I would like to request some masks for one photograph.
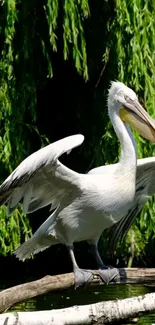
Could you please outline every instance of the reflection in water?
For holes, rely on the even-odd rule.
[[[89,304],[105,300],[109,300],[120,299],[141,295],[151,292],[146,287],[138,285],[122,285],[97,286],[96,286],[85,289],[81,288],[77,290],[71,289],[73,290],[68,290],[56,293],[52,293],[32,299],[17,305],[11,308],[11,311],[26,311],[45,310],[62,308],[69,307],[75,305],[80,305]],[[155,324],[155,313],[154,315],[150,315],[138,318],[136,324],[139,325],[150,325]]]

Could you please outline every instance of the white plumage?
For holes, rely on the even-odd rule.
[[[129,209],[128,213],[124,215],[122,219],[119,222],[112,226],[108,233],[108,245],[110,251],[114,251],[118,241],[122,241],[134,222],[136,218],[142,210],[147,201],[155,194],[155,157],[150,157],[148,158],[138,159],[137,162],[136,185],[136,189],[135,196],[131,209]],[[95,168],[90,171],[91,174],[105,174],[105,170],[102,165],[101,167]],[[116,164],[114,165],[106,166],[108,171],[108,167],[116,168]]]
[[[68,247],[72,261],[77,285],[81,284],[89,280],[92,276],[90,271],[79,269],[74,256],[73,247],[73,243],[86,240],[91,244],[100,270],[100,275],[105,282],[112,280],[117,274],[116,269],[107,269],[101,259],[97,247],[98,241],[104,229],[110,227],[127,215],[132,208],[135,201],[136,177],[136,166],[137,162],[135,142],[130,129],[128,125],[125,121],[129,122],[145,137],[153,141],[155,140],[155,123],[139,103],[136,94],[129,88],[119,82],[113,82],[109,91],[108,100],[108,112],[114,128],[122,147],[121,155],[119,163],[109,166],[104,166],[101,173],[91,171],[89,174],[81,174],[77,173],[63,165],[58,159],[63,153],[68,152],[83,143],[84,137],[81,135],[74,135],[58,141],[46,147],[41,149],[24,160],[8,178],[4,182],[0,188],[0,204],[7,204],[9,214],[15,209],[20,201],[23,200],[23,206],[26,213],[32,212],[45,206],[50,205],[51,209],[55,209],[49,217],[39,228],[32,237],[15,251],[16,256],[22,260],[28,258],[33,254],[43,250],[52,245],[63,243]]]

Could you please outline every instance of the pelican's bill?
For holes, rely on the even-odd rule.
[[[124,106],[120,111],[120,116],[122,120],[130,125],[136,130],[137,130],[139,134],[148,140],[154,143],[155,143],[155,121],[140,104],[138,101],[129,101],[131,102],[126,102]]]

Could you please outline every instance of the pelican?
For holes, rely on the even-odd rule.
[[[98,251],[98,241],[104,229],[109,228],[124,217],[132,208],[135,199],[136,183],[136,168],[137,164],[136,149],[136,145],[130,128],[129,123],[144,137],[153,142],[155,141],[155,122],[144,109],[140,104],[134,91],[120,82],[116,81],[111,84],[108,95],[108,113],[121,146],[121,152],[119,163],[113,166],[105,167],[105,172],[101,174],[80,174],[66,167],[59,161],[59,157],[64,153],[68,153],[74,148],[82,144],[84,140],[83,135],[75,135],[62,139],[39,150],[31,155],[23,161],[3,183],[0,187],[0,205],[7,204],[8,214],[11,214],[21,201],[25,212],[30,213],[39,209],[45,206],[50,205],[51,214],[48,218],[38,229],[32,237],[15,250],[16,257],[23,261],[31,256],[53,245],[61,243],[67,246],[73,266],[76,286],[86,283],[92,279],[93,275],[93,271],[80,269],[76,262],[73,243],[85,240],[91,245],[99,269],[99,273],[102,279],[107,283],[115,279],[118,274],[117,269],[108,267],[104,265]]]

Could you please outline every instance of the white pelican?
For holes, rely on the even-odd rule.
[[[129,212],[133,205],[135,199],[136,177],[136,165],[137,163],[135,142],[127,122],[135,127],[141,135],[154,142],[155,140],[155,123],[152,119],[140,104],[135,93],[121,82],[113,82],[109,91],[108,98],[108,112],[115,131],[121,143],[121,154],[119,162],[115,167],[109,167],[108,173],[98,174],[81,174],[77,173],[63,165],[58,159],[62,154],[69,151],[82,143],[85,138],[81,135],[76,135],[68,137],[47,146],[34,153],[24,160],[4,182],[0,188],[0,204],[7,204],[9,215],[17,206],[21,199],[25,212],[29,213],[49,204],[54,211],[44,223],[39,228],[29,240],[16,249],[15,254],[20,260],[24,260],[30,257],[32,253],[37,253],[55,244],[62,243],[66,245],[69,251],[73,266],[76,286],[88,281],[93,277],[91,271],[79,269],[74,256],[73,243],[85,240],[89,242],[93,248],[94,253],[99,269],[99,273],[103,280],[107,283],[115,278],[119,274],[115,268],[109,268],[104,265],[100,257],[97,246],[100,237],[104,229],[110,227],[117,222],[125,215]]]

